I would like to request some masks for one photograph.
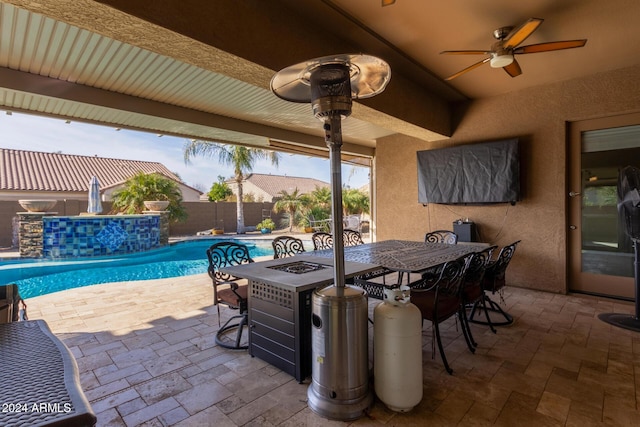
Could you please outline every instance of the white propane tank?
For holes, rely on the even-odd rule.
[[[422,400],[423,392],[422,357],[422,317],[419,309],[411,303],[409,295],[410,291],[406,285],[398,288],[384,290],[384,300],[374,308],[374,385],[376,395],[389,409],[399,412],[408,412]]]

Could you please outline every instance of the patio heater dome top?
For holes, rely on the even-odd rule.
[[[288,67],[283,69],[273,76],[270,85],[271,91],[280,98],[291,102],[308,103],[314,101],[314,94],[312,94],[312,75],[321,68],[331,69],[332,64],[338,68],[345,67],[349,74],[350,88],[350,98],[355,99],[362,99],[372,97],[382,92],[390,80],[391,74],[390,67],[385,61],[373,56],[361,54],[340,54],[312,59]],[[332,71],[326,70],[319,79],[340,79]]]

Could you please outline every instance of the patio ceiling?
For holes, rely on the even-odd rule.
[[[323,133],[308,104],[294,104],[280,100],[269,91],[269,81],[275,71],[303,60],[329,54],[359,51],[383,57],[392,67],[392,83],[382,96],[356,103],[352,116],[343,122],[344,153],[373,156],[376,140],[398,133],[429,141],[445,138],[452,134],[451,105],[462,101],[489,97],[536,86],[636,65],[640,59],[631,46],[640,45],[640,31],[633,19],[640,15],[640,3],[635,0],[582,0],[515,2],[510,0],[430,2],[402,0],[383,8],[378,0],[283,0],[228,2],[189,0],[156,0],[151,8],[129,0],[69,0],[43,1],[9,0],[0,2],[0,108],[105,125],[201,139],[267,147],[325,150]],[[517,57],[524,73],[516,79],[486,65],[446,83],[442,79],[482,58],[466,56],[439,56],[441,50],[489,48],[493,40],[490,32],[499,27],[519,24],[532,16],[546,20],[524,44],[582,38],[590,40],[584,48]]]

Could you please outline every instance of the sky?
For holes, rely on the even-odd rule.
[[[72,121],[68,125],[64,119],[43,117],[13,112],[11,115],[0,114],[0,148],[47,152],[60,152],[64,154],[83,155],[132,160],[152,161],[162,163],[171,171],[178,174],[186,184],[207,192],[220,175],[227,179],[233,176],[233,167],[219,164],[216,159],[198,157],[185,164],[182,151],[187,139],[164,135],[160,138],[155,134],[123,129],[117,132],[114,127],[101,126]],[[315,178],[329,183],[331,178],[329,160],[282,153],[278,167],[273,166],[268,160],[257,162],[252,172],[256,173]],[[342,166],[342,183],[352,188],[358,188],[369,183],[369,168]]]

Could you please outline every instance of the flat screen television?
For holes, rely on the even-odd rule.
[[[423,204],[435,203],[440,204],[475,204],[514,203],[520,200],[519,139],[510,139],[463,145],[417,152],[418,180],[418,201]]]

